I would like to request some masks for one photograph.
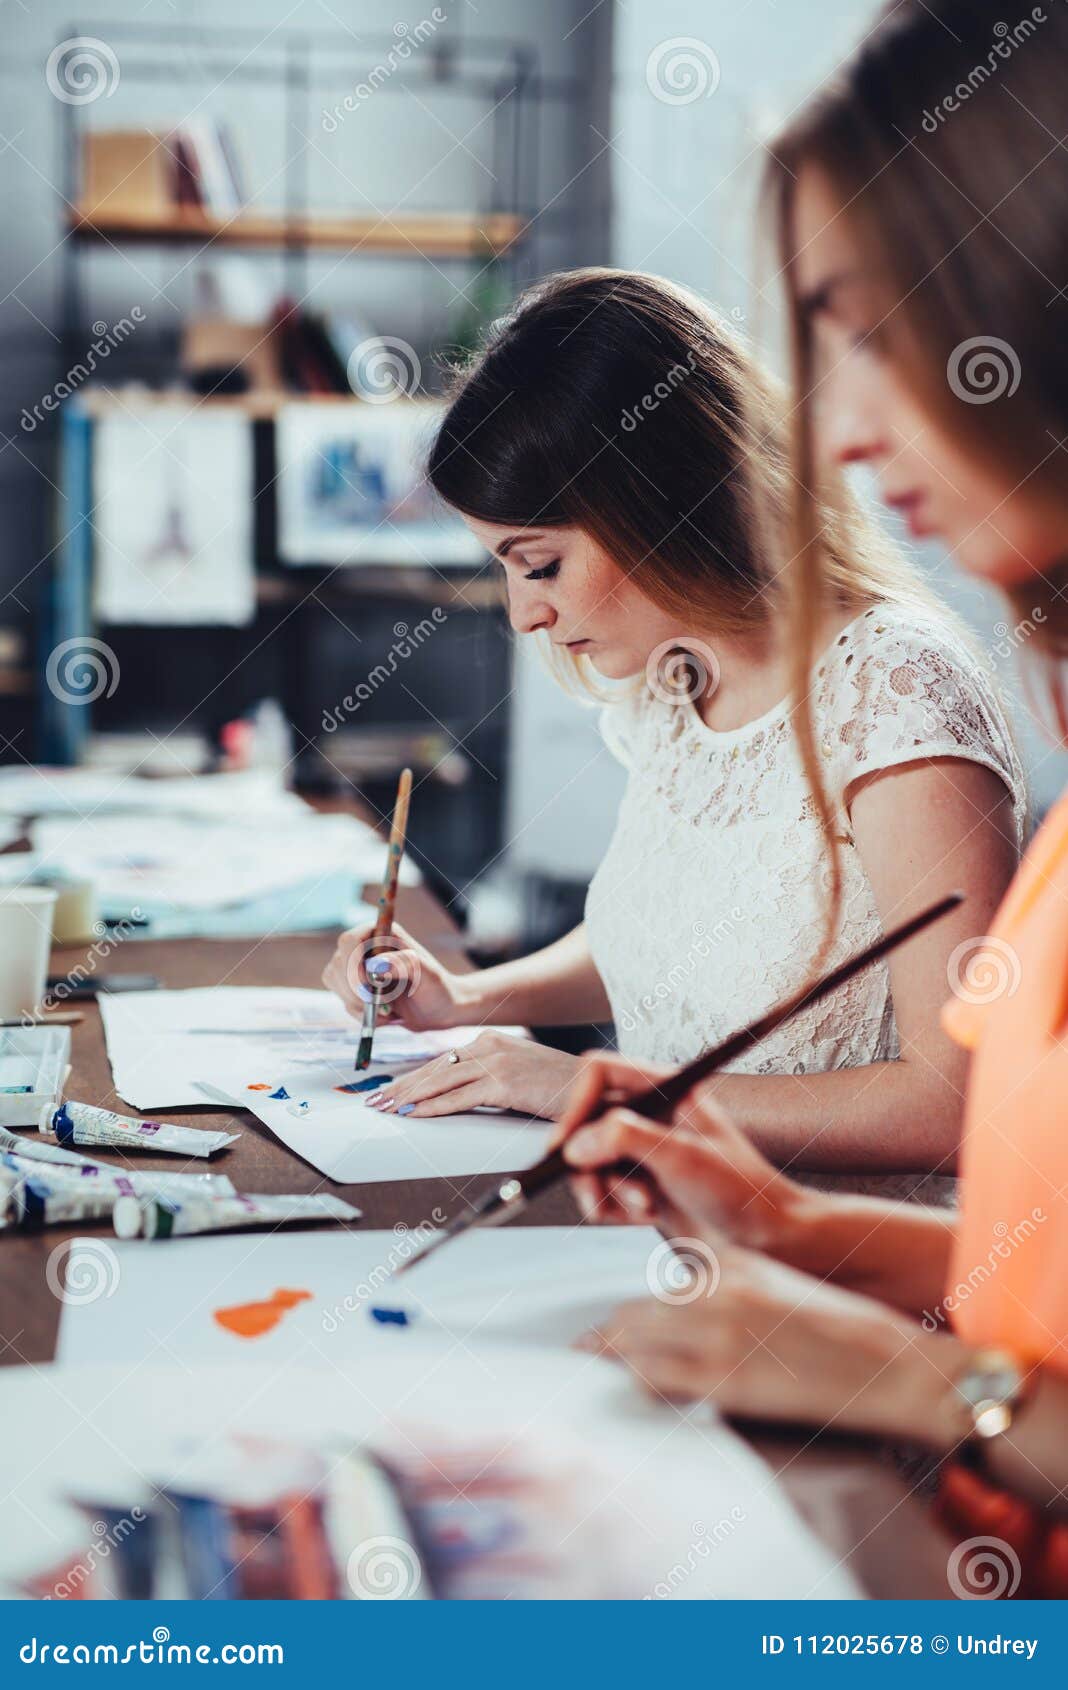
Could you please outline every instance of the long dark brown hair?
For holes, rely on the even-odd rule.
[[[795,206],[797,179],[807,166],[820,172],[886,301],[879,342],[926,410],[981,462],[1064,503],[1068,558],[1068,500],[1063,447],[1068,431],[1068,160],[1064,146],[1068,97],[1068,6],[1049,0],[1010,23],[1003,0],[894,0],[851,58],[773,142],[766,180],[768,207],[790,304],[793,371],[796,391],[792,454],[794,498],[795,678],[799,699],[798,725],[812,774],[812,733],[803,694],[814,641],[820,585],[828,570],[820,534],[821,479],[813,439],[812,402],[816,386],[811,329],[797,296]],[[1068,652],[1068,608],[1062,567],[1008,595],[1035,633],[1028,646],[1042,658],[1062,736],[1068,736],[1063,662]],[[996,403],[975,403],[985,384],[997,384]]]
[[[575,525],[590,534],[653,602],[679,619],[680,632],[732,634],[760,627],[779,603],[791,515],[789,437],[783,392],[759,366],[736,328],[687,291],[654,276],[607,269],[588,269],[548,277],[524,293],[472,361],[453,375],[448,408],[429,453],[428,477],[441,498],[470,517],[504,525]],[[825,538],[824,599],[858,608],[890,598],[937,606],[898,552],[846,501],[820,512]],[[579,658],[578,677],[590,684],[589,660]]]

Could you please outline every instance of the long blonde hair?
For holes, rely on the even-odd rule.
[[[812,410],[815,375],[811,327],[795,286],[797,180],[806,167],[819,171],[842,208],[841,215],[891,302],[879,335],[887,354],[930,414],[981,460],[1044,489],[1064,505],[1068,554],[1068,508],[1059,445],[1068,433],[1068,165],[1059,144],[1068,71],[1068,8],[1035,9],[1010,29],[1000,0],[895,0],[849,60],[772,143],[765,181],[766,202],[790,306],[791,353],[796,401],[792,442],[794,666],[798,729],[811,779],[819,779],[803,685],[811,662],[821,584],[835,572],[820,530],[827,475],[817,468]],[[1029,644],[1047,684],[1061,738],[1068,738],[1068,706],[1063,665],[1068,653],[1068,609],[1062,567],[1006,596],[1035,633]],[[998,382],[997,403],[976,403],[965,360],[986,347],[986,380]]]

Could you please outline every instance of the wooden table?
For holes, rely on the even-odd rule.
[[[779,1476],[793,1502],[871,1595],[886,1598],[946,1596],[946,1546],[927,1509],[882,1458],[863,1445],[844,1440],[748,1429],[747,1435]],[[226,1155],[225,1170],[239,1190],[282,1193],[334,1190],[361,1208],[369,1228],[391,1228],[399,1222],[414,1226],[440,1205],[448,1214],[492,1183],[492,1177],[411,1180],[338,1188],[272,1138],[256,1119],[246,1114],[241,1138]],[[224,984],[318,986],[331,939],[318,934],[263,939],[142,941],[111,954],[101,971],[155,973],[168,988]],[[85,1229],[75,1227],[33,1236],[9,1236],[0,1241],[0,1360],[8,1365],[48,1363],[54,1355],[61,1306],[46,1284],[45,1264],[54,1247]],[[85,1021],[72,1029],[72,1070],[67,1095],[136,1114],[114,1092],[99,1013],[94,1003],[85,1004]],[[442,952],[453,970],[469,966],[459,946],[456,926],[425,888],[401,888],[397,918],[426,945]],[[517,1224],[572,1224],[579,1218],[566,1188],[539,1198]],[[230,1128],[235,1116],[204,1109],[166,1116],[205,1127]],[[85,961],[85,952],[68,947],[54,951],[53,972],[67,972]],[[137,1167],[175,1166],[170,1158],[138,1156]]]

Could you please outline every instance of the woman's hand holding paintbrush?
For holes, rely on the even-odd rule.
[[[814,982],[770,1009],[767,1013],[677,1071],[661,1074],[630,1100],[633,1112],[645,1122],[670,1125],[674,1113],[708,1077],[760,1042],[804,1007],[825,999],[846,982],[887,955],[962,903],[965,895],[955,891],[906,920]],[[567,1140],[559,1142],[531,1167],[506,1178],[453,1220],[418,1253],[396,1268],[396,1277],[407,1273],[472,1227],[503,1224],[517,1216],[533,1199],[571,1173],[574,1165],[566,1152]],[[635,1163],[620,1166],[615,1176],[631,1183],[641,1171]]]
[[[730,1238],[751,1248],[768,1249],[772,1238],[785,1236],[810,1194],[767,1161],[745,1133],[698,1087],[675,1105],[667,1122],[651,1120],[627,1108],[627,1102],[654,1087],[672,1070],[636,1065],[608,1053],[587,1057],[553,1137],[572,1173],[572,1191],[587,1224],[653,1224],[672,1237]]]

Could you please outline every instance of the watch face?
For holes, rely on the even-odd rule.
[[[986,1360],[980,1355],[974,1358],[972,1363],[957,1383],[957,1391],[972,1407],[977,1408],[985,1404],[1002,1404],[1013,1401],[1021,1389],[1022,1379],[1020,1370],[1009,1359],[999,1357]]]

